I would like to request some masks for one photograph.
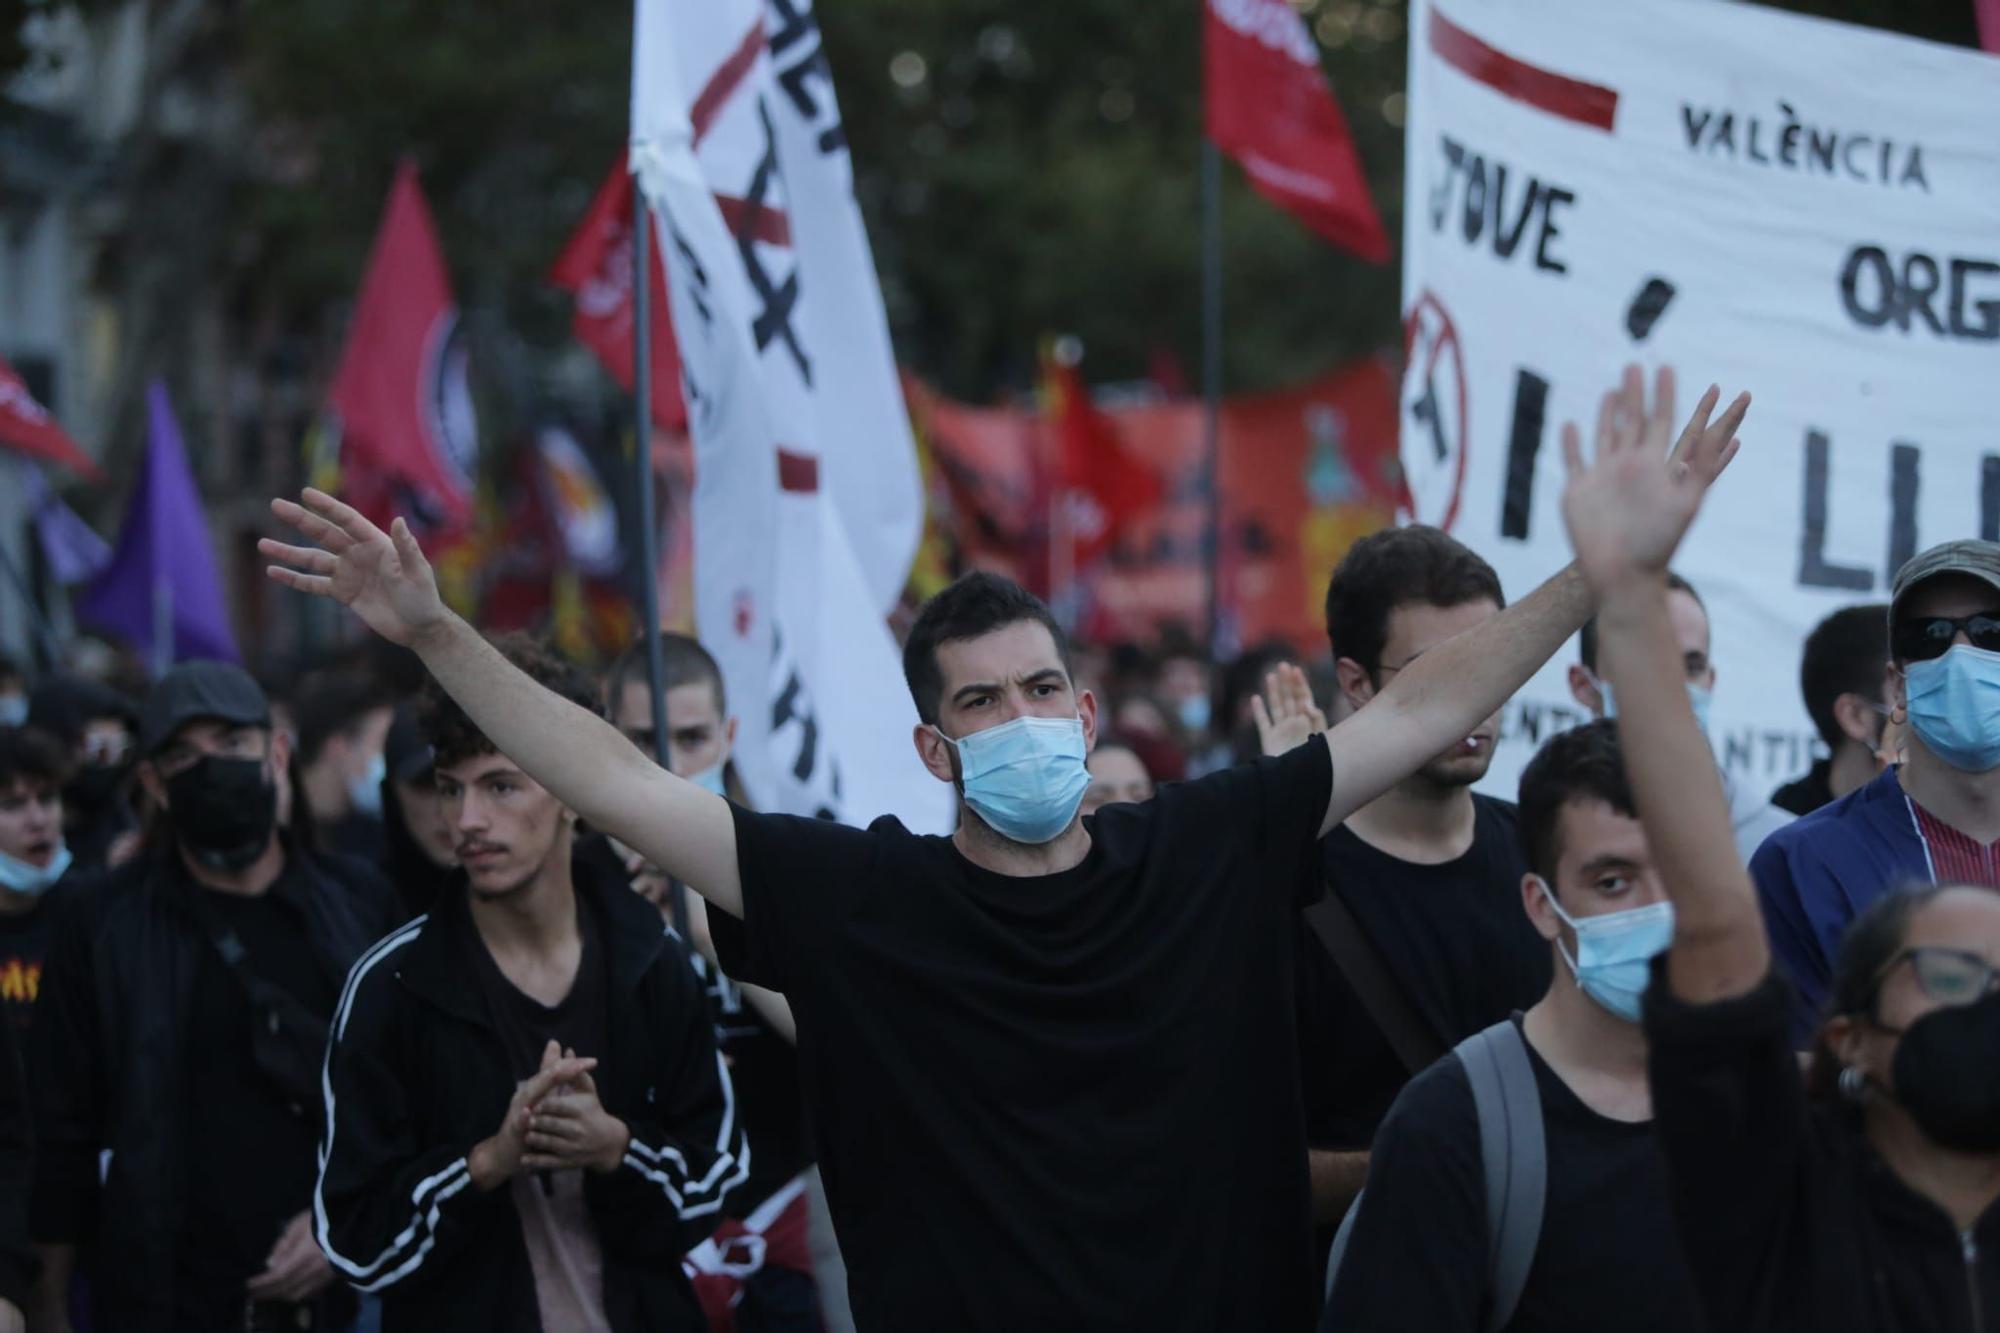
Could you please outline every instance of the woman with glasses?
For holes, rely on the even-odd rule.
[[[1580,565],[1600,599],[1601,664],[1620,701],[1621,742],[1640,818],[1676,914],[1671,946],[1654,967],[1644,1004],[1656,1129],[1668,1162],[1675,1217],[1711,1331],[2000,1332],[2000,894],[1987,887],[1934,883],[1912,891],[1877,888],[1836,951],[1812,1092],[1793,1055],[1791,989],[1776,966],[1753,884],[1737,856],[1717,768],[1685,695],[1666,606],[1665,571],[1700,495],[1619,450],[1584,468],[1573,433],[1564,440],[1573,475],[1563,506]],[[1987,625],[1940,626],[1939,658]],[[1680,507],[1661,504],[1661,487],[1682,497]],[[1661,512],[1680,514],[1679,522],[1648,521]]]

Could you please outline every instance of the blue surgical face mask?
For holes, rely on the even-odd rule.
[[[1714,696],[1712,690],[1692,684],[1686,686],[1691,707],[1697,723],[1704,735],[1709,735],[1712,708]]]
[[[1083,729],[1080,717],[1054,718],[1026,716],[956,739],[943,737],[957,748],[961,759],[961,779],[965,801],[994,831],[1015,842],[1036,845],[1048,843],[1070,826],[1089,785]]]
[[[1211,718],[1211,700],[1205,693],[1180,700],[1177,711],[1179,719],[1184,729],[1193,736],[1206,732]]]
[[[25,896],[38,897],[55,884],[71,867],[73,856],[66,844],[61,844],[47,866],[39,867],[0,852],[0,887]]]
[[[1673,903],[1666,902],[1578,919],[1564,911],[1548,883],[1536,880],[1553,911],[1576,935],[1577,953],[1573,957],[1558,939],[1557,946],[1580,986],[1597,1003],[1613,1015],[1632,1023],[1640,1022],[1642,997],[1650,980],[1651,961],[1671,945],[1675,920]]]
[[[371,759],[368,767],[362,775],[350,782],[348,792],[351,806],[356,813],[380,819],[382,812],[382,785],[387,775],[385,756],[378,752]]]
[[[28,714],[28,699],[23,695],[0,696],[0,727],[17,727],[25,724]]]
[[[1690,683],[1686,687],[1690,703],[1697,722],[1704,735],[1709,735],[1713,701],[1713,691]],[[1610,681],[1594,676],[1602,701],[1604,718],[1611,719],[1616,717],[1615,701]]]
[[[1939,658],[1911,663],[1905,671],[1909,720],[1921,743],[1955,769],[1982,774],[2000,766],[2000,654],[1963,644],[1953,645]]]
[[[703,789],[720,796],[726,796],[724,772],[725,761],[719,761],[714,764],[698,772],[688,775],[686,780]]]

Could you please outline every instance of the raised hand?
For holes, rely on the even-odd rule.
[[[374,631],[393,642],[407,646],[449,618],[430,567],[404,520],[397,518],[387,534],[354,509],[324,492],[309,488],[302,493],[303,504],[274,498],[272,511],[318,546],[295,546],[268,539],[259,540],[259,552],[277,562],[266,570],[273,580],[309,594],[331,598],[350,608]]]
[[[1562,447],[1570,476],[1561,505],[1578,562],[1591,586],[1600,592],[1630,578],[1656,576],[1665,570],[1710,486],[1733,459],[1740,445],[1734,434],[1749,409],[1750,395],[1740,393],[1720,417],[1710,421],[1720,393],[1713,385],[1704,393],[1670,452],[1667,447],[1675,414],[1673,372],[1664,366],[1657,372],[1652,405],[1647,405],[1643,375],[1636,365],[1627,367],[1619,388],[1606,395],[1599,408],[1594,456],[1585,464],[1578,427],[1568,422],[1562,429]]]
[[[1266,676],[1264,695],[1252,697],[1251,706],[1263,756],[1275,756],[1288,752],[1327,727],[1326,719],[1314,700],[1305,673],[1295,664],[1281,663]]]

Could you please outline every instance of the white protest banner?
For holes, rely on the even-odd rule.
[[[800,346],[809,363],[824,486],[831,497],[879,610],[890,613],[902,596],[922,533],[925,505],[916,451],[871,250],[853,188],[852,163],[811,0],[765,0],[765,29],[773,82],[764,93],[775,132],[777,159],[789,199],[790,231],[803,288],[796,292]],[[683,12],[707,11],[707,5],[687,4]]]
[[[793,209],[777,146],[778,97],[759,0],[639,0],[635,37],[631,165],[657,218],[697,460],[694,511],[697,632],[722,667],[732,711],[742,720],[734,758],[752,800],[763,809],[826,816],[857,824],[891,812],[917,831],[944,831],[951,822],[954,797],[921,766],[910,738],[917,718],[901,679],[899,654],[822,478],[821,429],[808,356],[797,323],[805,276],[794,236],[803,219]]]
[[[1709,609],[1718,677],[1711,740],[1737,783],[1763,793],[1809,766],[1815,739],[1798,694],[1801,640],[1821,617],[1845,605],[1883,601],[1895,567],[1928,544],[2000,530],[2000,430],[1993,407],[2000,352],[2000,62],[1983,55],[1748,5],[1679,0],[1421,0],[1411,6],[1405,257],[1406,371],[1401,449],[1416,521],[1442,525],[1491,560],[1515,598],[1566,563],[1559,425],[1575,419],[1589,438],[1598,400],[1628,360],[1676,368],[1683,415],[1708,383],[1754,394],[1741,457],[1715,490],[1676,562]],[[1508,707],[1489,787],[1507,795],[1539,740],[1584,718],[1566,682],[1574,647],[1541,671]]]

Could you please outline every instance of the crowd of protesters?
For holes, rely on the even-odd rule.
[[[0,1330],[404,1329],[1981,1330],[2000,1323],[2000,544],[1952,540],[1909,561],[1884,604],[1836,610],[1804,640],[1798,686],[1826,754],[1774,794],[1721,771],[1705,732],[1718,670],[1702,593],[1669,566],[1748,409],[1708,394],[1678,433],[1670,376],[1648,389],[1633,370],[1607,398],[1592,450],[1565,432],[1572,566],[1511,606],[1491,566],[1444,532],[1413,526],[1360,539],[1326,577],[1327,668],[1274,644],[1220,665],[1174,636],[1148,650],[1072,645],[1042,603],[1000,577],[969,574],[922,608],[903,650],[920,760],[962,795],[952,837],[754,812],[730,765],[737,723],[715,659],[688,637],[663,639],[664,721],[639,644],[595,678],[530,638],[489,639],[444,609],[416,542],[316,493],[275,508],[308,544],[265,543],[279,582],[342,602],[388,642],[276,686],[221,663],[185,662],[145,687],[0,670]],[[1570,689],[1592,720],[1543,743],[1509,802],[1483,793],[1505,701],[1582,631]]]

